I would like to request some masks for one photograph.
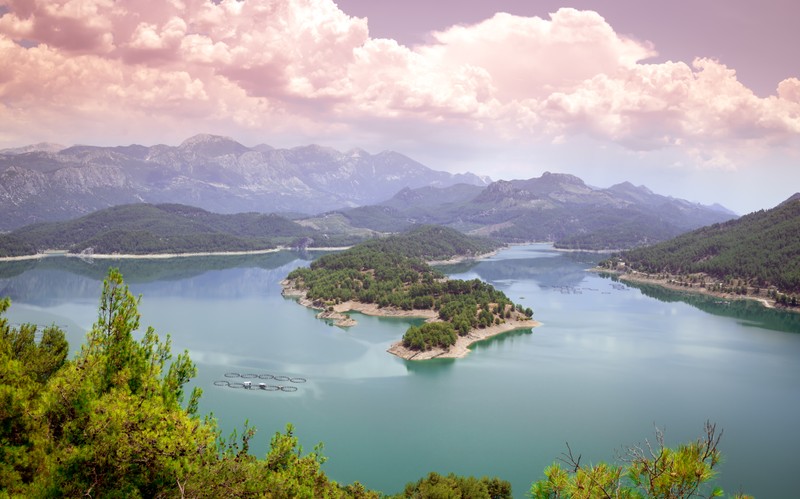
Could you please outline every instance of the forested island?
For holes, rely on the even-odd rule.
[[[299,297],[301,304],[321,310],[320,317],[333,320],[340,326],[354,325],[354,321],[341,313],[351,310],[377,315],[399,315],[427,318],[428,322],[408,329],[400,342],[392,346],[388,351],[403,358],[420,360],[436,357],[463,357],[471,343],[511,330],[531,328],[538,324],[532,320],[533,311],[513,302],[494,287],[477,279],[468,281],[450,279],[425,262],[447,260],[457,257],[475,257],[497,249],[499,244],[486,239],[467,236],[453,229],[435,226],[422,226],[403,234],[365,242],[344,251],[324,256],[311,263],[310,267],[293,270],[283,283],[285,296]]]
[[[599,269],[616,273],[620,278],[654,283],[673,288],[712,294],[725,298],[749,298],[759,300],[769,306],[797,307],[800,294],[800,192],[772,209],[758,211],[728,222],[716,224],[693,231],[659,244],[627,251],[600,262]]]

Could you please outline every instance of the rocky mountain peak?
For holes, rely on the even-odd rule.
[[[538,180],[541,182],[545,182],[555,184],[562,184],[585,185],[584,181],[575,175],[559,173],[552,173],[548,171],[545,171]]]
[[[213,157],[229,154],[241,154],[247,151],[248,148],[229,137],[207,134],[198,134],[187,139],[178,146],[178,149],[183,152],[191,152],[202,155]]]
[[[606,191],[626,202],[661,203],[665,202],[665,198],[654,193],[644,185],[636,186],[630,182],[626,181],[609,187]]]
[[[358,148],[354,148],[349,150],[344,154],[347,156],[354,159],[359,159],[365,157],[369,157],[370,155],[369,153],[362,149]]]
[[[789,204],[791,203],[800,201],[800,192],[797,192],[791,196],[781,204]]]
[[[16,155],[34,152],[55,153],[60,151],[66,148],[66,146],[54,143],[41,142],[43,143],[39,143],[16,148],[9,148],[0,150],[0,154],[9,155]]]
[[[450,186],[461,183],[482,185],[481,179],[469,173],[456,175],[431,169],[399,153],[385,152],[375,156],[357,148],[344,153],[328,147],[313,145],[284,149],[273,149],[268,146],[247,147],[228,137],[201,133],[189,138],[178,146],[160,145],[149,147],[137,145],[112,147],[74,146],[54,153],[0,154],[0,226],[0,230],[12,229],[32,222],[64,219],[117,204],[137,202],[157,203],[172,202],[195,206],[219,213],[233,213],[245,211],[319,213],[347,207],[366,205],[385,201],[405,187]]]

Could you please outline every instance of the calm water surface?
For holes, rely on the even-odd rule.
[[[633,288],[586,271],[596,262],[597,256],[557,252],[545,244],[512,247],[485,261],[442,268],[453,277],[486,280],[534,312],[543,325],[530,331],[516,332],[478,344],[467,358],[416,363],[399,360],[384,351],[406,331],[410,321],[356,315],[359,325],[345,330],[316,319],[313,312],[280,295],[280,280],[291,270],[310,261],[291,252],[247,257],[210,257],[161,261],[116,261],[132,291],[143,296],[140,308],[143,326],[152,325],[162,335],[171,333],[174,351],[188,349],[200,372],[195,382],[205,390],[200,409],[215,414],[225,432],[242,427],[245,420],[259,429],[253,451],[263,456],[271,435],[291,421],[306,450],[323,441],[327,473],[341,483],[357,481],[390,494],[430,472],[499,476],[512,482],[516,497],[524,497],[532,481],[569,446],[587,462],[615,459],[622,447],[652,439],[654,426],[665,429],[668,445],[699,437],[706,419],[725,429],[721,445],[725,460],[719,482],[728,492],[745,491],[762,498],[791,497],[796,493],[796,449],[800,448],[800,387],[800,314],[787,314],[744,303],[721,304],[712,299],[675,293],[649,287]],[[62,325],[75,351],[96,317],[101,281],[109,262],[56,258],[39,261],[0,264],[0,296],[11,296],[10,321]],[[308,379],[293,393],[236,390],[213,385],[230,372],[283,375]]]

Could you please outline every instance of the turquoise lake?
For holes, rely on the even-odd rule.
[[[292,422],[306,450],[323,441],[326,473],[343,484],[358,480],[368,487],[392,494],[430,472],[496,476],[511,481],[516,497],[524,497],[546,467],[570,448],[586,463],[616,459],[623,447],[653,440],[655,426],[664,430],[668,446],[698,438],[707,419],[725,430],[720,446],[725,459],[718,482],[729,494],[740,490],[764,499],[796,496],[796,452],[800,445],[800,315],[766,309],[752,302],[721,303],[716,299],[646,287],[631,287],[588,271],[601,256],[557,251],[544,244],[510,247],[485,260],[442,267],[451,277],[487,281],[533,312],[542,325],[530,331],[513,332],[473,346],[473,352],[464,359],[407,362],[385,352],[404,333],[411,321],[355,315],[359,325],[345,330],[315,318],[315,312],[281,296],[280,281],[295,267],[308,265],[312,256],[286,252],[250,256],[82,262],[74,257],[0,263],[0,296],[11,296],[10,323],[60,324],[75,351],[96,319],[102,279],[109,264],[120,268],[133,294],[141,294],[142,325],[172,336],[173,352],[188,349],[200,372],[194,382],[204,389],[200,410],[213,413],[226,433],[248,422],[258,429],[252,451],[263,456],[271,436]],[[292,392],[234,389],[213,383],[226,380],[225,373],[275,375],[306,379]]]

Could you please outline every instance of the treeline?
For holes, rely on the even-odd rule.
[[[514,304],[504,293],[477,279],[469,281],[447,279],[445,275],[426,264],[418,255],[426,255],[432,259],[451,258],[457,250],[478,254],[494,247],[491,243],[473,242],[466,236],[452,229],[437,227],[423,227],[404,234],[363,243],[340,253],[326,255],[313,262],[308,268],[298,268],[288,275],[298,289],[306,290],[306,296],[318,307],[323,308],[351,300],[405,310],[435,310],[443,324],[430,324],[410,328],[403,337],[404,346],[421,351],[437,347],[446,348],[455,343],[457,335],[466,335],[470,330],[500,324],[506,320],[532,317],[533,311]]]
[[[227,438],[221,436],[215,419],[197,414],[201,388],[185,393],[186,385],[198,371],[186,352],[173,357],[168,336],[163,342],[151,327],[141,334],[137,299],[129,291],[118,271],[111,269],[103,284],[98,319],[74,359],[67,359],[69,349],[62,330],[54,326],[39,332],[34,325],[11,327],[4,315],[11,303],[5,298],[0,303],[0,497],[233,497],[377,499],[387,497],[415,499],[432,498],[511,499],[511,484],[498,478],[479,478],[432,473],[416,482],[410,482],[400,494],[390,497],[367,489],[358,482],[342,486],[329,478],[322,469],[325,459],[319,446],[304,454],[291,425],[272,436],[266,457],[258,458],[248,452],[256,430],[247,426]],[[651,455],[632,456],[628,468],[600,463],[591,467],[574,466],[569,472],[555,465],[545,470],[545,478],[533,484],[529,493],[536,498],[575,497],[693,497],[703,484],[711,480],[720,458],[713,432],[708,438],[672,449],[658,445]]]
[[[729,222],[708,226],[680,236],[660,244],[628,251],[600,264],[615,269],[622,261],[628,269],[652,274],[662,273],[676,275],[704,274],[732,287],[766,289],[773,287],[783,294],[800,293],[800,200],[796,196],[772,209],[758,211]]]
[[[293,221],[275,214],[244,213],[240,214],[216,214],[195,207],[173,204],[133,204],[112,207],[69,221],[33,224],[0,236],[0,257],[28,255],[47,250],[61,250],[77,253],[81,252],[139,254],[241,251],[271,249],[279,245],[304,247],[325,246],[347,246],[363,241],[363,237],[341,233],[330,234],[297,224]]]
[[[398,253],[404,256],[428,261],[435,260],[445,260],[455,257],[473,257],[492,252],[503,245],[492,239],[468,236],[456,230],[436,225],[424,225],[412,228],[399,237],[393,237],[369,240],[363,244],[375,250],[388,253]]]

